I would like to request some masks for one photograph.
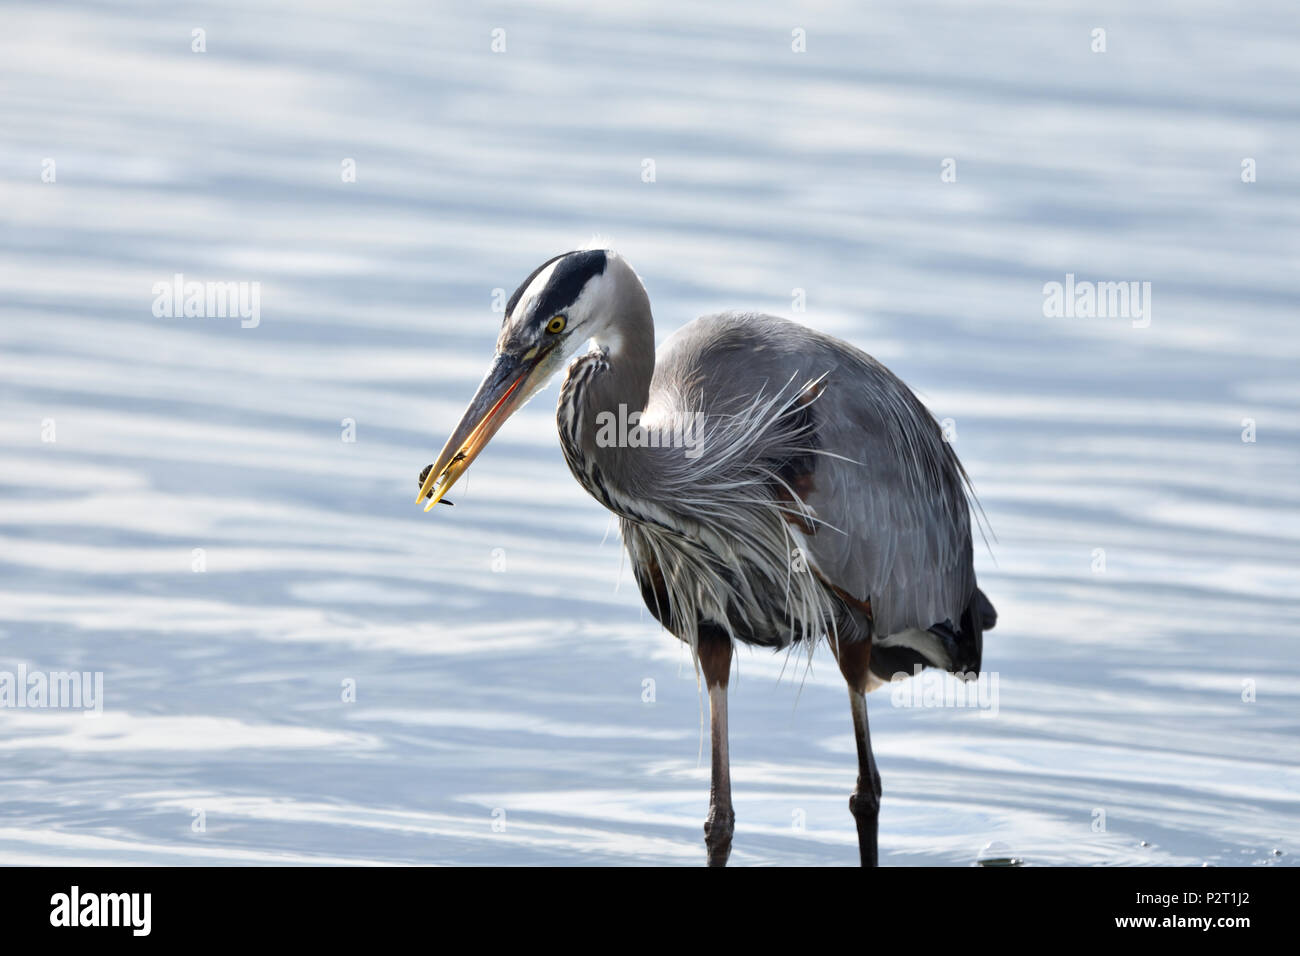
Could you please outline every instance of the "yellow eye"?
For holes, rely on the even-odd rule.
[[[566,325],[566,317],[562,315],[556,315],[547,323],[546,330],[550,333],[557,334],[563,331]]]

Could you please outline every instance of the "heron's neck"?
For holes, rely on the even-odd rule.
[[[643,411],[647,403],[655,362],[654,328],[648,300],[639,307],[631,307],[611,327],[594,340],[597,348],[603,352],[608,367],[594,379],[592,388],[586,392],[588,406],[596,411],[609,410],[617,412],[621,404],[631,412]]]
[[[641,288],[638,296],[629,297],[608,329],[595,338],[596,349],[573,362],[562,386],[557,418],[561,439],[567,461],[576,478],[594,496],[616,512],[623,513],[618,492],[632,493],[647,464],[637,452],[636,440],[627,441],[647,403],[655,365],[654,330],[648,299]]]

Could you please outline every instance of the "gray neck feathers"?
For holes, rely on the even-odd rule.
[[[622,535],[635,564],[660,569],[674,633],[695,648],[699,622],[714,622],[732,636],[735,621],[752,622],[751,639],[782,646],[798,639],[811,640],[835,626],[830,595],[813,574],[791,572],[791,554],[808,552],[800,529],[815,518],[796,501],[775,470],[781,460],[815,452],[795,410],[805,405],[804,383],[794,380],[752,397],[736,415],[694,416],[698,398],[690,394],[656,394],[649,431],[659,430],[659,444],[648,446],[634,414],[646,410],[655,363],[653,326],[648,299],[639,281],[621,284],[625,291],[605,335],[597,337],[597,348],[573,362],[561,388],[557,416],[562,448],[572,473],[591,495],[622,518]],[[690,437],[703,456],[663,443],[664,423],[684,427],[691,421],[704,422]],[[753,454],[756,447],[768,449],[772,460]]]
[[[654,326],[648,297],[639,279],[622,260],[612,260],[609,267],[627,271],[617,285],[619,293],[606,329],[595,338],[595,349],[572,362],[561,389],[557,418],[565,454],[576,477],[595,496],[618,513],[625,513],[625,503],[617,491],[629,496],[646,487],[644,469],[652,464],[626,441],[648,401],[655,364]]]

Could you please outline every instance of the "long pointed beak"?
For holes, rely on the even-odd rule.
[[[417,504],[431,494],[431,499],[424,509],[427,513],[436,505],[475,459],[505,421],[521,403],[524,392],[523,384],[534,367],[511,356],[498,355],[489,369],[461,420],[428,472],[416,500]]]

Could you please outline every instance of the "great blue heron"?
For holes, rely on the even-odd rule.
[[[690,646],[709,697],[712,783],[705,837],[709,865],[726,865],[734,830],[727,743],[727,688],[734,641],[778,649],[826,638],[848,685],[860,766],[849,808],[855,818],[862,865],[876,865],[880,780],[871,747],[864,693],[897,676],[934,665],[970,679],[980,670],[983,631],[995,626],[995,609],[975,584],[966,474],[937,423],[906,385],[872,357],[841,341],[780,317],[736,312],[699,317],[669,338],[656,353],[650,303],[644,286],[627,261],[611,250],[588,249],[555,256],[533,271],[508,301],[492,365],[437,460],[421,472],[418,500],[436,506],[510,415],[542,387],[584,343],[593,346],[569,366],[558,398],[557,421],[563,453],[578,482],[620,519],[621,532],[645,603],[664,627]]]

